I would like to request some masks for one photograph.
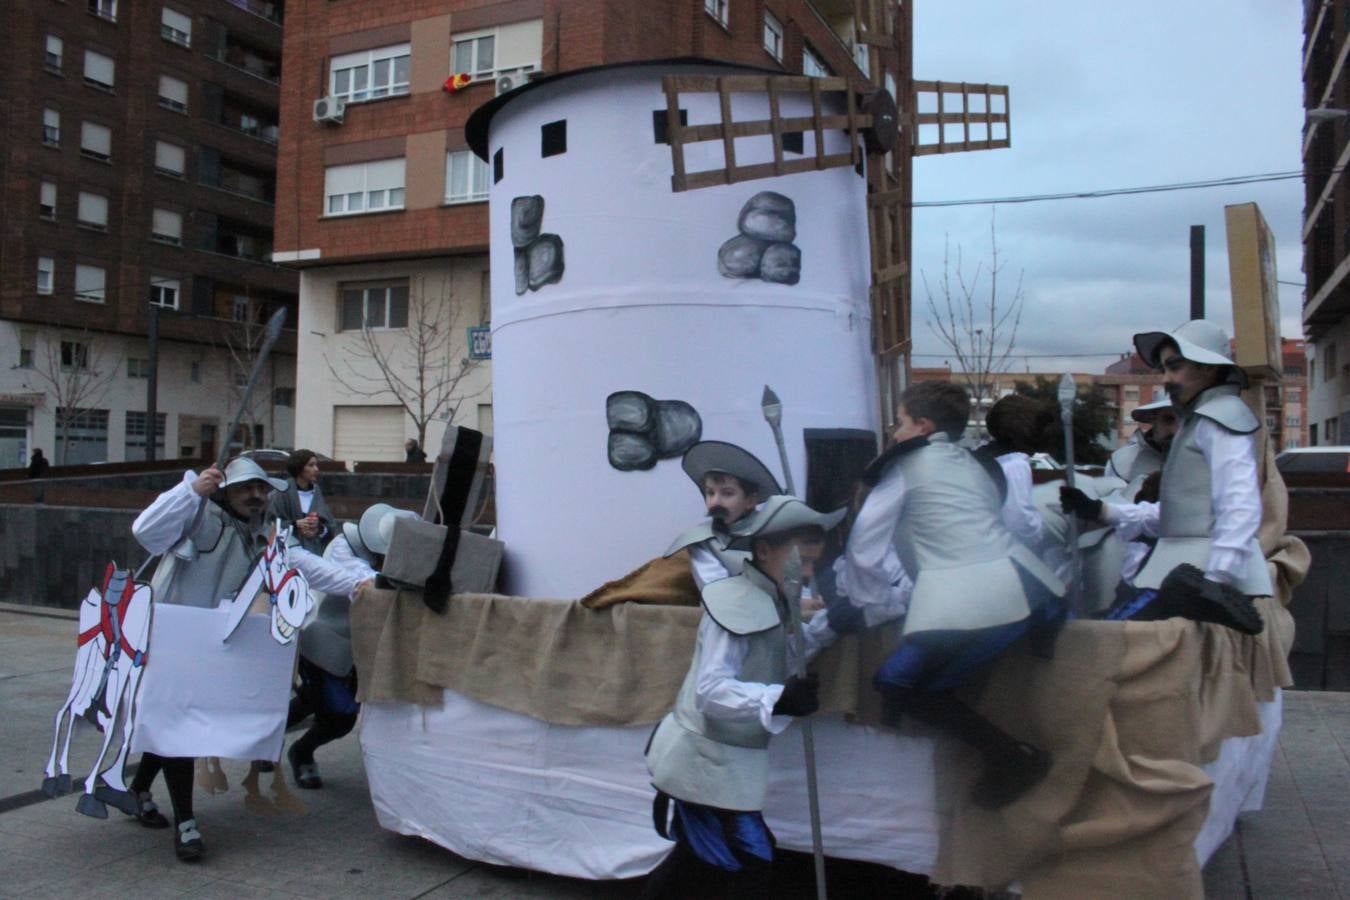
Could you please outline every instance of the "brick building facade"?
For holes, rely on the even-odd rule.
[[[408,341],[409,307],[435,302],[456,336],[448,368],[462,377],[425,437],[433,445],[447,421],[491,430],[490,362],[471,359],[466,329],[489,324],[487,166],[469,152],[463,128],[470,113],[500,90],[530,76],[622,62],[697,57],[793,72],[842,74],[865,86],[866,49],[855,41],[852,0],[505,0],[427,0],[374,4],[343,0],[294,0],[287,7],[281,113],[287,125],[280,142],[275,260],[300,268],[298,441],[335,456],[392,457],[401,452],[401,439],[417,435],[416,424],[391,391],[379,391],[380,374],[368,362],[375,346],[395,356]],[[316,114],[316,104],[331,96],[346,101],[340,120]],[[461,71],[472,77],[469,85],[452,92],[444,88],[447,78]],[[897,34],[907,35],[908,3],[898,8]]]
[[[1306,283],[1303,322],[1312,360],[1308,373],[1308,438],[1312,445],[1350,444],[1350,295],[1350,176],[1345,172],[1350,162],[1350,34],[1350,0],[1328,0],[1318,3],[1304,2],[1304,105],[1308,113],[1302,143],[1305,190],[1303,238]]]
[[[8,87],[0,117],[0,343],[0,466],[14,466],[35,445],[56,462],[116,461],[144,456],[146,440],[147,327],[153,303],[159,319],[158,429],[164,436],[157,455],[197,454],[216,446],[222,421],[230,417],[240,369],[250,367],[252,327],[278,305],[295,307],[297,275],[271,262],[283,2],[253,0],[172,0],[150,3],[109,0],[11,0],[6,6],[0,81]],[[294,331],[281,341],[279,356],[238,440],[289,444],[292,430]]]

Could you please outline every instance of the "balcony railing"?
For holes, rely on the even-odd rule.
[[[283,5],[272,2],[264,2],[264,0],[225,0],[231,5],[278,25],[282,24],[282,15]]]

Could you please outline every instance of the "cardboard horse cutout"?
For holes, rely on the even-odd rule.
[[[80,607],[76,658],[71,690],[55,718],[53,742],[41,790],[51,798],[71,791],[68,756],[76,719],[83,717],[103,734],[102,744],[87,777],[77,809],[84,814],[105,819],[107,802],[128,813],[135,813],[135,801],[127,789],[122,772],[131,746],[137,690],[146,664],[152,608],[150,585],[136,582],[132,573],[109,562],[100,588],[91,590]],[[122,743],[109,767],[99,771],[120,722]]]
[[[230,611],[223,640],[228,640],[248,612],[254,611],[264,593],[267,598],[272,638],[284,646],[295,641],[302,625],[314,605],[307,581],[302,574],[289,564],[288,543],[291,529],[282,527],[278,519],[269,533],[268,542],[248,576],[229,604]]]

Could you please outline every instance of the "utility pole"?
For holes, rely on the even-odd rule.
[[[147,334],[148,340],[148,367],[146,409],[147,430],[145,458],[146,462],[153,462],[156,458],[157,418],[157,378],[158,356],[158,323],[160,307],[152,302],[149,306],[149,314]]]
[[[1190,320],[1203,319],[1205,315],[1205,225],[1191,225],[1190,230]]]

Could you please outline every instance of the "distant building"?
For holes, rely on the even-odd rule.
[[[6,87],[0,133],[0,361],[0,467],[22,465],[35,446],[56,464],[143,459],[152,434],[157,457],[213,453],[220,443],[288,445],[293,441],[294,330],[285,334],[240,433],[221,435],[251,363],[248,333],[276,307],[296,305],[297,275],[271,263],[283,1],[167,0],[164,4],[109,0],[7,0],[0,44],[0,83]],[[148,322],[152,307],[158,310],[160,334],[156,423],[147,422]]]
[[[1350,444],[1350,286],[1350,176],[1345,170],[1350,163],[1350,82],[1344,69],[1350,46],[1350,0],[1304,2],[1304,46],[1302,62],[1304,77],[1304,105],[1308,113],[1302,144],[1305,190],[1303,233],[1303,267],[1306,281],[1303,320],[1311,360],[1307,374],[1307,414],[1301,424],[1311,445]]]

